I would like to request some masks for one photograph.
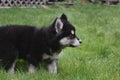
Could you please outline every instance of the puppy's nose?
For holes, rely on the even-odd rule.
[[[82,42],[82,40],[79,40],[80,45]]]
[[[80,45],[82,42],[83,41],[80,41]]]
[[[78,40],[81,45],[82,41],[82,40],[77,37]]]

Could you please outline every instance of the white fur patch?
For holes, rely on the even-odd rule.
[[[49,63],[47,67],[49,72],[52,73],[56,74],[57,72],[57,61],[55,59],[50,65]]]
[[[75,35],[74,34],[76,33],[72,30],[71,29],[71,34]]]
[[[36,71],[36,67],[34,65],[30,64],[28,68],[29,73],[35,73]]]
[[[66,37],[65,37],[61,39],[60,42],[61,45],[69,45],[70,43],[70,39],[69,39]]]
[[[48,59],[50,56],[49,55],[45,53],[46,54],[43,54],[42,58],[44,59]]]
[[[53,55],[43,54],[43,59],[48,59],[49,58],[53,60],[54,59],[58,59],[59,58],[59,54],[57,53],[53,53]]]
[[[10,68],[9,68],[7,72],[11,74],[14,74],[14,70],[16,63],[16,59]]]

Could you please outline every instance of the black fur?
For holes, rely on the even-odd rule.
[[[61,17],[61,21],[63,22],[64,26],[61,33],[58,34],[55,29],[55,24],[56,20],[49,26],[41,28],[38,28],[33,26],[19,25],[15,25],[1,26],[0,29],[0,60],[1,66],[2,64],[6,71],[10,68],[16,59],[23,59],[27,61],[28,61],[29,64],[33,64],[34,66],[38,67],[40,62],[43,61],[42,57],[44,53],[48,54],[49,55],[53,55],[53,53],[60,53],[61,51],[65,46],[62,46],[59,42],[60,39],[64,37],[69,35],[70,34],[70,30],[73,29],[75,32],[75,28],[67,21],[67,17],[63,14]]]

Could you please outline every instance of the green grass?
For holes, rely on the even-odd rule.
[[[82,40],[83,42],[81,46],[77,48],[68,48],[64,49],[60,57],[58,65],[58,73],[57,75],[49,74],[43,67],[38,71],[34,74],[29,74],[25,71],[20,70],[22,71],[17,70],[14,75],[7,74],[4,70],[0,69],[0,80],[120,80],[120,7],[118,6],[106,6],[87,4],[76,4],[75,6],[68,8],[67,8],[63,6],[59,6],[51,7],[47,9],[39,8],[27,8],[23,9],[17,8],[4,9],[0,9],[0,25],[15,24],[19,24],[34,25],[39,26],[48,25],[52,23],[56,17],[61,15],[63,13],[67,14],[68,17],[71,23],[75,25],[77,34]]]

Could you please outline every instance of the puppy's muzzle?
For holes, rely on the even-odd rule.
[[[78,38],[74,38],[74,39],[71,45],[73,47],[78,47],[82,42],[82,40]]]

